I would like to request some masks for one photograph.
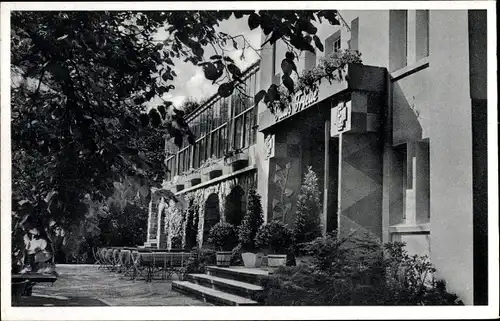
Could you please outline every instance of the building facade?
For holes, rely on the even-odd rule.
[[[323,82],[307,93],[296,93],[286,110],[273,113],[262,102],[256,107],[250,99],[241,104],[233,96],[228,101],[215,97],[188,118],[198,137],[197,145],[184,147],[165,161],[177,174],[200,167],[210,154],[220,172],[199,181],[188,175],[181,187],[169,177],[163,185],[182,197],[185,208],[198,213],[196,239],[200,247],[206,239],[207,229],[220,219],[238,224],[249,188],[256,188],[261,197],[266,220],[277,219],[293,225],[297,197],[304,173],[310,165],[318,175],[322,190],[323,209],[322,224],[325,232],[336,230],[341,234],[362,231],[384,242],[405,241],[410,253],[427,254],[436,268],[438,278],[446,280],[449,291],[457,293],[466,304],[487,304],[487,198],[486,111],[487,107],[486,26],[486,11],[461,10],[392,10],[362,11],[340,11],[342,25],[317,24],[319,38],[324,40],[325,53],[302,53],[297,62],[298,72],[316,67],[322,57],[341,49],[359,50],[363,64],[348,64],[343,70],[344,77],[335,82]],[[262,47],[260,62],[248,71],[251,94],[281,80],[281,60],[287,49],[282,42]],[[148,241],[162,244],[161,235],[168,235],[168,220],[152,214],[151,234]],[[184,246],[189,233],[190,215],[181,224]],[[228,116],[216,121],[204,114],[209,112]],[[161,213],[156,207],[163,203],[152,201],[152,212]]]

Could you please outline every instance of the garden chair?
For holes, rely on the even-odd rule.
[[[107,248],[101,248],[100,253],[100,255],[102,267],[107,268],[108,266],[108,262],[106,256],[107,252]]]
[[[123,249],[120,251],[119,258],[119,265],[120,263],[119,273],[123,273],[122,276],[124,277],[130,275],[130,272],[132,272],[132,267],[131,251],[128,249]]]
[[[113,266],[112,271],[114,271],[118,268],[119,269],[120,267],[119,256],[121,249],[119,248],[114,248],[112,254],[112,258]]]
[[[95,260],[94,265],[98,265],[98,271],[102,266],[102,261],[100,255],[100,248],[92,248],[92,251],[94,259]]]
[[[132,266],[131,270],[132,270],[131,280],[135,280],[142,276],[144,276],[144,270],[146,269],[146,265],[143,264],[143,254],[146,254],[140,252],[136,250],[132,250],[131,253],[131,260]]]
[[[109,248],[108,248],[105,253],[105,260],[107,265],[107,269],[110,270],[112,270],[114,267],[114,263],[112,257],[113,259],[113,249]]]

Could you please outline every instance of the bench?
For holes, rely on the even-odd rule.
[[[49,274],[31,273],[27,273],[25,274],[14,274],[11,276],[12,292],[18,292],[14,289],[18,284],[22,290],[21,293],[14,293],[17,295],[24,295],[29,296],[31,295],[33,286],[37,283],[53,283],[57,280],[57,276]]]

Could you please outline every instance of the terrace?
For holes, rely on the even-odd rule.
[[[172,280],[155,279],[154,282],[145,282],[141,280],[134,281],[129,278],[124,278],[122,274],[115,271],[109,271],[105,269],[98,269],[98,265],[57,265],[58,279],[53,285],[47,284],[37,284],[33,289],[32,297],[23,297],[17,302],[13,302],[13,306],[202,306],[210,304],[189,297],[172,290]]]

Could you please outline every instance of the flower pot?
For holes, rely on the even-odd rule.
[[[268,254],[268,267],[274,267],[285,266],[287,261],[287,255],[285,254]]]
[[[262,263],[263,255],[264,257],[263,253],[258,253],[246,252],[241,254],[242,256],[243,262],[245,267],[249,268],[253,268],[260,267]]]
[[[226,267],[230,266],[231,259],[232,255],[232,252],[230,251],[220,251],[216,252],[216,265],[219,266]]]

